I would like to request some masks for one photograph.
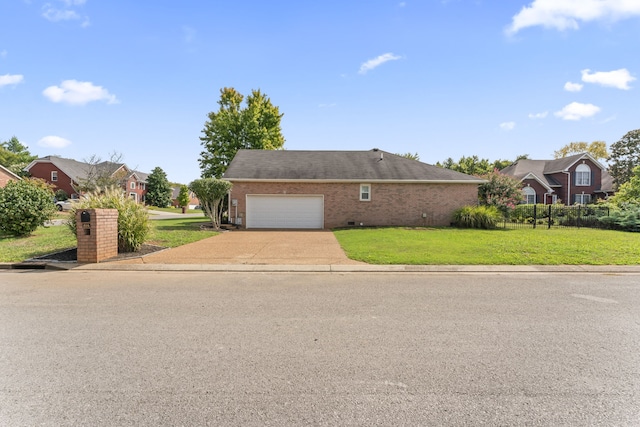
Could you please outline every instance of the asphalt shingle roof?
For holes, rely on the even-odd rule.
[[[466,182],[478,184],[484,181],[476,177],[409,159],[379,150],[374,149],[369,151],[305,151],[283,150],[239,150],[224,174],[224,178],[230,180],[316,180],[340,181],[347,180],[372,181],[425,181],[438,182],[447,181]]]

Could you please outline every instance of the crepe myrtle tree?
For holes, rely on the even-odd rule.
[[[211,221],[214,229],[219,230],[222,219],[223,203],[232,187],[232,183],[228,181],[212,178],[202,178],[193,181],[189,184],[189,188],[196,196],[199,200],[204,213]]]
[[[516,179],[501,173],[496,169],[493,171],[481,177],[487,181],[480,185],[478,195],[480,205],[495,206],[505,215],[517,205],[525,199],[521,187],[521,183]]]

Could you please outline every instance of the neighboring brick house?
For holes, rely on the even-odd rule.
[[[78,190],[79,183],[93,175],[100,174],[110,176],[122,177],[121,185],[130,197],[139,202],[144,202],[146,193],[146,180],[147,174],[131,170],[125,164],[105,161],[94,165],[89,163],[53,156],[46,156],[33,161],[24,169],[33,177],[41,178],[54,186],[54,191],[59,189],[64,190],[73,200],[81,196]]]
[[[181,186],[173,186],[172,189],[171,202],[171,206],[176,207],[180,207],[177,199],[179,195]],[[189,199],[188,208],[193,209],[200,205],[200,202],[192,191],[189,191]]]
[[[613,194],[613,180],[603,165],[587,153],[583,153],[554,160],[538,160],[522,159],[503,169],[499,172],[513,177],[521,181],[525,199],[524,203],[531,204],[549,204],[559,202],[569,205],[590,203],[598,199],[604,199]]]
[[[0,188],[2,188],[6,186],[9,181],[16,181],[21,179],[19,176],[12,172],[8,169],[1,165],[0,166]]]
[[[222,178],[233,183],[229,198],[229,216],[232,223],[248,228],[307,228],[322,229],[353,226],[450,226],[454,210],[467,205],[476,205],[478,200],[478,185],[485,181],[478,178],[374,149],[369,151],[302,151],[280,150],[239,150]]]

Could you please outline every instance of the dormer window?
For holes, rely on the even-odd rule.
[[[575,186],[591,186],[591,170],[588,165],[583,163],[576,167],[575,176]]]

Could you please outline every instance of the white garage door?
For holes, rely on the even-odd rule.
[[[322,229],[324,226],[324,204],[322,195],[306,195],[302,196],[292,195],[279,195],[275,196],[267,195],[247,195],[247,205],[246,224],[247,228],[291,228]]]

